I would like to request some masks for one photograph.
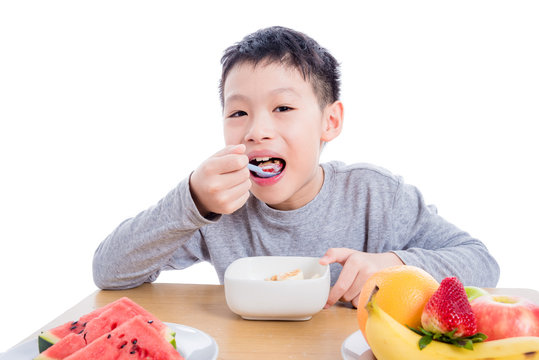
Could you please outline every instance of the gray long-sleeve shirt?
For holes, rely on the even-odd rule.
[[[112,289],[131,288],[156,279],[162,270],[182,269],[201,261],[207,261],[214,265],[221,283],[228,264],[241,257],[265,255],[288,255],[321,257],[329,248],[344,247],[372,253],[393,251],[407,264],[423,268],[439,281],[448,276],[458,276],[465,285],[495,287],[499,277],[499,266],[481,242],[445,220],[424,203],[422,196],[415,187],[403,183],[402,179],[381,168],[365,164],[345,165],[339,162],[323,163],[324,183],[319,193],[311,202],[296,210],[282,211],[271,208],[251,195],[244,206],[231,215],[220,215],[210,220],[201,216],[191,196],[188,179],[184,180],[154,206],[123,222],[101,243],[95,253],[93,263],[94,281],[98,287]],[[337,280],[341,268],[340,264],[331,264],[332,284]]]

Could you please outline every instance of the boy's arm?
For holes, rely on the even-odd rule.
[[[177,250],[190,239],[200,235],[199,229],[204,225],[213,222],[201,216],[191,196],[189,188],[189,179],[185,179],[154,206],[123,222],[101,243],[95,252],[93,262],[93,271],[94,281],[99,288],[106,289],[122,289],[136,287],[145,282],[150,282],[155,280],[163,267],[167,265]],[[191,254],[185,253],[185,262],[195,263],[198,259]]]
[[[406,264],[421,267],[431,274],[439,281],[448,276],[457,276],[466,285],[472,285],[484,287],[495,287],[499,278],[499,267],[496,261],[488,251],[484,244],[445,220],[437,214],[435,210],[425,205],[422,196],[415,187],[400,183],[396,196],[392,213],[394,228],[391,247],[398,250],[393,250]]]
[[[94,281],[98,287],[112,289],[130,288],[155,280],[162,268],[184,268],[200,260],[204,252],[200,227],[218,220],[219,214],[232,213],[243,205],[249,196],[250,180],[250,173],[247,167],[248,157],[244,154],[245,150],[244,144],[226,147],[207,159],[191,174],[190,178],[182,182],[155,206],[124,222],[100,244],[95,253],[93,263]],[[198,243],[191,247],[180,248],[190,239]],[[192,254],[193,248],[199,254]]]
[[[384,268],[404,263],[422,268],[439,281],[448,276],[457,276],[464,284],[485,287],[495,287],[499,277],[499,266],[482,243],[443,219],[424,203],[421,195],[415,187],[399,183],[389,221],[393,228],[390,232],[389,239],[378,251],[366,252],[345,248],[330,248],[320,260],[320,264],[340,263],[343,267],[338,279],[329,294],[326,307],[330,306],[339,300],[350,301],[356,307],[362,286],[372,274]]]

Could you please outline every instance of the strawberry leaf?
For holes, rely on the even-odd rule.
[[[467,340],[463,346],[461,346],[468,350],[473,350],[473,342],[471,340]]]
[[[454,329],[450,332],[446,334],[443,334],[450,338],[455,338],[454,335],[457,330],[457,328]]]
[[[486,334],[478,332],[479,333],[474,334],[474,335],[469,337],[471,341],[475,343],[477,342],[481,342],[485,341],[488,337]]]
[[[421,337],[418,343],[420,350],[424,349],[428,345],[434,340],[437,341],[447,343],[452,345],[470,350],[473,350],[473,343],[482,342],[488,337],[482,333],[477,333],[471,336],[465,337],[455,337],[454,334],[456,329],[450,332],[445,334],[437,333],[433,333],[424,329],[420,327],[416,329],[409,326],[406,326],[417,334],[422,336]]]
[[[420,351],[421,350],[422,350],[429,344],[430,344],[433,339],[434,338],[430,335],[425,335],[421,337],[418,343]]]
[[[418,329],[410,327],[411,326],[406,325],[408,328],[414,332],[419,335],[424,335],[423,331],[426,331],[422,329],[423,328]]]

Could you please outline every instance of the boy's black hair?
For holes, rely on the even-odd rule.
[[[219,88],[221,103],[224,107],[224,84],[229,72],[235,65],[247,62],[255,65],[262,61],[275,62],[280,62],[295,68],[302,74],[304,79],[310,81],[322,109],[327,105],[339,99],[340,91],[340,76],[339,65],[335,58],[324,48],[319,45],[315,40],[300,32],[285,27],[275,26],[259,30],[245,37],[239,42],[226,49],[221,60],[222,68],[222,74]]]

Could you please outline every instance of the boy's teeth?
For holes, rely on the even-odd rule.
[[[270,165],[277,163],[279,163],[279,161],[278,160],[274,160],[272,161],[264,161],[259,163],[258,166],[261,167],[267,166]]]
[[[271,158],[269,157],[261,157],[259,158],[255,158],[255,160],[259,162],[267,161]]]

